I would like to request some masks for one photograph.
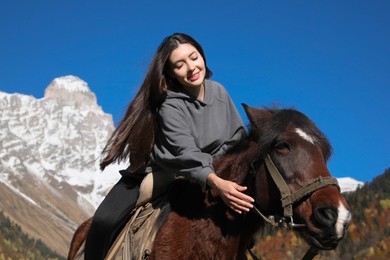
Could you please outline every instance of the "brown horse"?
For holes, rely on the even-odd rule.
[[[341,194],[336,180],[331,177],[325,161],[331,156],[331,145],[313,122],[300,112],[289,109],[278,110],[274,109],[256,109],[243,105],[251,124],[251,129],[247,138],[214,163],[215,170],[221,177],[248,187],[247,193],[255,199],[255,209],[251,212],[240,215],[233,212],[225,205],[220,197],[212,190],[202,190],[198,184],[188,180],[176,180],[169,191],[167,202],[170,207],[170,211],[157,233],[149,259],[246,259],[245,251],[256,233],[267,222],[275,226],[282,226],[296,228],[313,248],[327,250],[334,249],[343,237],[351,216],[347,202]],[[88,230],[88,224],[85,228],[80,228],[78,236],[84,239]],[[79,246],[77,242],[73,242],[70,257]]]

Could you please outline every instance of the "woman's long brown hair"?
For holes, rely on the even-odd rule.
[[[100,163],[101,170],[113,162],[117,162],[129,159],[130,161],[131,170],[136,170],[143,165],[148,163],[153,146],[157,129],[156,110],[162,103],[166,97],[169,86],[174,80],[170,78],[168,73],[169,67],[168,60],[171,52],[181,44],[188,43],[194,46],[202,56],[205,62],[206,70],[206,78],[211,78],[212,72],[207,68],[206,59],[202,47],[191,37],[185,34],[180,33],[176,33],[165,38],[158,48],[152,60],[143,82],[138,92],[127,108],[125,115],[111,136],[102,152],[102,159]]]

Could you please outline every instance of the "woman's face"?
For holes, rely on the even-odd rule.
[[[185,87],[192,88],[199,88],[202,84],[204,80],[206,72],[205,62],[202,56],[193,45],[186,43],[184,44],[180,44],[177,48],[173,50],[169,57],[169,61],[171,70],[174,78]]]

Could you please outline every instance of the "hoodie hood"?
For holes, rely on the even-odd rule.
[[[207,79],[206,78],[204,82],[205,86],[205,97],[203,101],[199,100],[195,97],[191,95],[183,88],[179,85],[176,85],[171,88],[167,91],[167,94],[166,99],[179,99],[188,101],[195,104],[197,106],[206,106],[206,105],[211,103],[213,96],[212,90],[210,89],[211,81]]]

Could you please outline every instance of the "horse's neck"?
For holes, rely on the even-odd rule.
[[[251,164],[258,154],[258,148],[256,143],[252,142],[248,142],[228,153],[217,161],[214,166],[217,173],[220,177],[224,179],[233,181],[239,184],[245,184],[247,177],[248,173],[250,172]]]

